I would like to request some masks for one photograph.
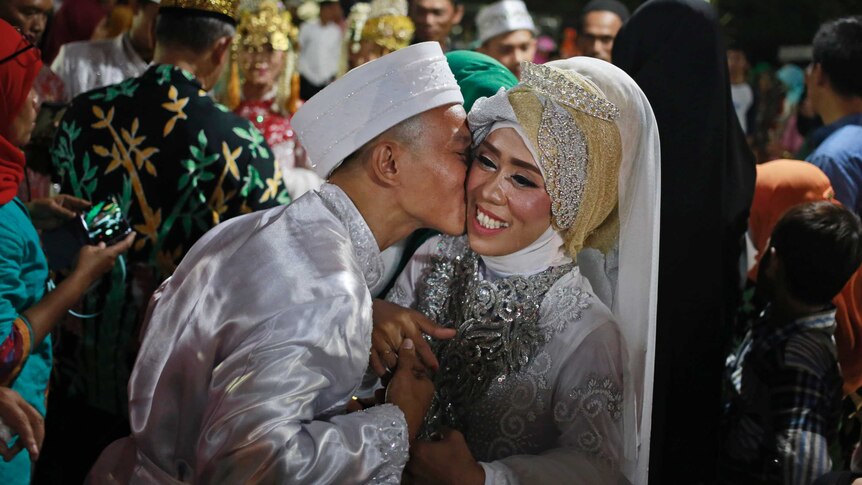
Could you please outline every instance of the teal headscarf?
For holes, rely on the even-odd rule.
[[[464,97],[464,109],[469,112],[476,100],[482,97],[489,97],[493,95],[501,88],[508,89],[518,84],[518,80],[513,73],[496,60],[487,55],[472,51],[459,50],[447,53],[446,58]]]
[[[805,88],[805,75],[803,69],[796,65],[792,64],[787,64],[777,71],[777,76],[784,86],[787,92],[787,97],[794,105],[799,103]]]

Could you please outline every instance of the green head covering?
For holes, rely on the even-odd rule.
[[[446,58],[459,86],[464,99],[464,109],[469,112],[477,98],[493,96],[500,88],[508,89],[518,84],[518,80],[513,73],[496,60],[484,54],[472,51],[459,50],[446,53]]]

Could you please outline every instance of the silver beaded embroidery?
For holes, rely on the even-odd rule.
[[[558,402],[554,408],[554,419],[560,423],[570,423],[579,422],[579,427],[583,429],[576,438],[576,442],[572,444],[575,448],[609,467],[614,466],[614,458],[602,452],[605,438],[601,423],[603,422],[600,415],[605,414],[610,416],[612,422],[619,422],[623,412],[623,396],[619,387],[610,376],[604,376],[590,375],[581,386],[571,389],[568,395],[569,400]]]
[[[344,192],[336,186],[329,184],[325,184],[317,191],[324,203],[346,227],[354,250],[354,254],[362,270],[368,288],[372,287],[378,283],[384,272],[384,268],[377,242],[367,224],[359,212]]]
[[[367,483],[375,485],[392,484],[400,483],[403,469],[409,457],[409,447],[405,421],[401,412],[397,407],[390,405],[383,405],[374,407],[359,412],[369,414],[368,419],[377,423],[377,433],[378,439],[376,443],[381,459],[381,465],[376,474]]]
[[[614,121],[620,117],[620,109],[609,101],[595,94],[589,92],[581,86],[577,85],[558,70],[548,66],[538,65],[526,61],[521,63],[521,83],[528,85],[537,92],[562,104],[595,117],[608,121]]]
[[[488,390],[491,383],[517,372],[531,361],[540,345],[548,342],[557,329],[539,326],[540,308],[545,295],[554,283],[573,268],[572,264],[550,268],[533,276],[514,276],[494,281],[483,280],[479,273],[479,257],[466,247],[462,237],[457,243],[447,238],[442,238],[430,270],[419,291],[418,310],[445,327],[458,329],[458,336],[452,340],[435,342],[433,346],[442,367],[435,377],[436,394],[425,423],[424,434],[429,434],[446,425],[466,432],[468,423],[463,419],[471,403],[478,401]]]
[[[539,161],[545,173],[546,187],[552,201],[552,212],[556,226],[562,230],[570,228],[576,220],[588,178],[588,162],[589,156],[585,136],[568,111],[549,99],[545,99],[538,133],[538,143]]]

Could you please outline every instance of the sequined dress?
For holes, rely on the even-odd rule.
[[[437,395],[425,423],[425,435],[444,425],[462,431],[472,453],[485,469],[486,483],[557,483],[614,484],[623,482],[618,466],[622,455],[623,374],[626,360],[623,341],[611,312],[595,295],[575,264],[553,267],[531,275],[502,277],[493,275],[467,245],[466,239],[437,236],[419,248],[388,296],[389,301],[415,308],[444,326],[458,329],[458,336],[447,342],[435,342],[433,346],[442,366],[436,377]]]

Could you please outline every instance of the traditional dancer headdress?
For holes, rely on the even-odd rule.
[[[242,81],[239,71],[237,59],[239,50],[263,51],[269,45],[273,50],[286,53],[284,69],[279,75],[274,103],[277,112],[292,113],[298,96],[298,76],[295,72],[296,56],[295,48],[298,30],[293,24],[291,14],[274,0],[247,0],[242,3],[239,13],[239,23],[231,54],[231,63],[227,71],[229,75],[224,102],[232,110],[241,103],[241,85]]]
[[[228,21],[234,24],[238,23],[239,17],[238,13],[240,0],[160,0],[160,10],[183,10],[188,12],[214,16]]]

